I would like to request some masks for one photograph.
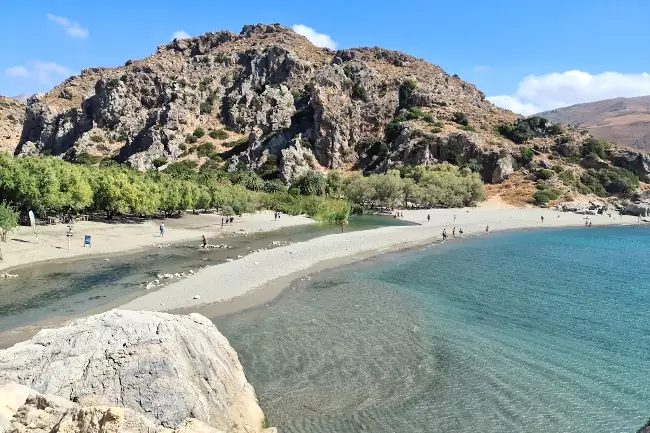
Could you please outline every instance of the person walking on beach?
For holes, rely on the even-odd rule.
[[[545,222],[544,221],[544,216],[539,217],[541,218],[541,223]]]
[[[463,232],[462,228],[460,228],[459,231],[459,237],[461,237],[462,239]]]
[[[205,235],[202,235],[202,247],[205,248],[206,248],[207,244],[207,238],[206,240]]]
[[[165,230],[164,223],[161,223],[159,227],[160,235],[162,237],[164,237],[164,232]]]
[[[454,224],[456,221],[456,214],[454,214],[453,216]]]
[[[430,214],[428,214],[427,217],[427,221],[430,222],[431,218]]]
[[[486,234],[489,234],[489,225],[486,225],[486,229],[485,230]]]
[[[454,227],[452,231],[452,237],[456,237],[456,228]]]
[[[446,229],[443,229],[442,233],[443,243],[446,241],[447,236]]]

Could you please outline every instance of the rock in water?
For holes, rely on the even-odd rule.
[[[58,329],[42,330],[33,338],[0,352],[0,386],[14,381],[42,393],[62,397],[83,406],[119,406],[139,412],[157,426],[176,429],[188,418],[195,418],[217,429],[229,432],[261,432],[264,416],[258,404],[253,388],[247,381],[237,355],[226,339],[207,318],[197,314],[182,316],[151,312],[114,310],[77,321]]]

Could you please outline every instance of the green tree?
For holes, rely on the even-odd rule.
[[[325,178],[320,174],[314,171],[309,171],[297,179],[295,186],[300,189],[302,195],[324,195],[326,191],[327,186],[327,182]]]
[[[18,223],[18,217],[16,212],[4,203],[0,205],[0,240],[5,243],[8,232],[13,230],[17,227]],[[0,248],[0,260],[3,260],[3,255],[1,245]]]

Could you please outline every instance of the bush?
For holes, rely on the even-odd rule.
[[[90,136],[90,140],[95,143],[100,143],[104,142],[104,138],[100,135],[96,134],[94,134]]]
[[[87,152],[81,152],[76,156],[76,160],[80,163],[86,165],[94,165],[98,164],[101,160],[102,158],[101,156],[91,155]]]
[[[412,80],[406,80],[400,85],[399,92],[399,107],[408,109],[414,105],[413,100],[413,96],[417,89],[417,83]]]
[[[234,216],[235,214],[235,212],[231,205],[223,205],[221,209],[221,215],[226,216]]]
[[[564,170],[564,168],[563,167],[558,165],[554,165],[552,168],[553,171],[558,174],[563,172]]]
[[[628,170],[619,167],[615,167],[599,170],[598,169],[596,176],[606,192],[612,194],[621,194],[627,196],[631,195],[639,185],[639,179],[635,174]]]
[[[399,137],[404,127],[396,120],[398,119],[394,119],[386,126],[385,131],[385,138],[387,142],[392,142]]]
[[[167,164],[168,162],[168,158],[164,157],[158,157],[153,160],[152,163],[154,166],[154,167],[158,168]]]
[[[573,141],[573,139],[571,136],[567,135],[561,135],[557,140],[558,144],[562,144],[569,143]]]
[[[181,143],[180,145],[179,143],[179,148],[184,151],[187,149],[187,145],[185,143]]]
[[[469,126],[469,120],[464,112],[454,112],[453,115],[452,120],[456,123],[463,126]]]
[[[406,114],[406,119],[409,120],[413,120],[422,118],[426,115],[425,114],[420,108],[416,107],[413,107],[409,108]]]
[[[605,158],[605,147],[602,141],[592,137],[583,143],[582,154],[584,156],[591,155],[595,155],[601,158]]]
[[[537,204],[546,204],[551,201],[556,200],[559,198],[561,194],[559,190],[553,188],[547,187],[541,187],[541,185],[538,185],[538,188],[533,197],[533,198]]]
[[[461,125],[460,128],[462,130],[471,132],[475,132],[475,128],[470,125]]]
[[[552,135],[560,135],[565,133],[564,129],[561,124],[557,123],[553,124],[549,127],[549,133]]]
[[[294,186],[298,188],[303,195],[324,195],[326,191],[327,183],[325,177],[318,173],[314,171],[309,171],[299,178],[297,180]]]
[[[526,147],[521,150],[521,157],[524,162],[529,162],[533,159],[534,155],[533,149]]]
[[[286,185],[281,181],[278,179],[272,179],[274,180],[265,181],[263,189],[264,192],[271,193],[282,192],[287,191]]]
[[[435,123],[436,121],[434,117],[432,115],[428,114],[424,114],[424,115],[422,118],[425,122],[430,123]]]
[[[554,176],[555,172],[552,170],[545,169],[541,169],[536,172],[537,179],[545,180],[549,180],[550,179]]]
[[[216,131],[212,131],[208,134],[212,139],[219,140],[223,140],[228,139],[229,135],[226,131],[222,130],[218,130]]]
[[[188,134],[185,139],[186,143],[191,144],[196,143],[198,140],[199,139],[195,136],[190,134]]]
[[[213,105],[207,102],[202,102],[200,105],[200,114],[208,114],[212,113],[213,107]]]
[[[215,149],[215,148],[214,144],[210,143],[203,143],[196,147],[197,156],[202,157],[208,157],[214,153]]]
[[[194,130],[193,135],[197,138],[201,138],[205,135],[205,131],[200,127],[198,127]]]
[[[442,128],[435,126],[431,129],[432,134],[433,133],[436,134],[442,132]]]

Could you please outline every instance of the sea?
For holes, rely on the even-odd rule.
[[[491,234],[471,239],[455,239],[326,271],[293,283],[279,298],[265,306],[213,320],[235,348],[269,422],[282,433],[422,432],[459,433],[634,433],[650,418],[650,228],[626,227],[524,231]]]

